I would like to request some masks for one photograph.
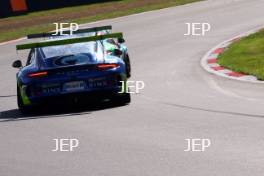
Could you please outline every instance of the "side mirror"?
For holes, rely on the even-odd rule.
[[[118,43],[125,43],[125,39],[121,38],[118,38]]]
[[[15,68],[21,68],[22,66],[22,62],[19,60],[17,60],[13,62],[12,66]]]
[[[113,52],[113,54],[117,56],[120,56],[124,53],[122,51],[118,49],[114,49]]]

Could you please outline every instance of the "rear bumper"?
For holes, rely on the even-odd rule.
[[[112,75],[107,76],[109,77],[104,76],[108,82],[106,86],[102,84],[98,87],[94,87],[93,85],[88,87],[87,86],[90,82],[89,83],[86,79],[86,87],[82,90],[72,91],[64,91],[62,87],[62,83],[57,83],[43,82],[36,84],[36,83],[32,85],[23,86],[24,88],[22,92],[25,94],[23,94],[29,101],[29,103],[24,105],[33,106],[31,105],[36,105],[44,103],[48,103],[49,104],[55,102],[55,104],[57,104],[63,102],[73,101],[72,99],[84,100],[91,101],[102,99],[106,99],[111,97],[114,96],[122,96],[122,94],[118,93],[122,90],[124,90],[122,84],[120,84],[120,81],[126,81],[126,78],[127,79],[125,74],[116,74]],[[50,86],[49,87],[49,91],[47,91],[43,92],[43,84],[48,85],[52,85]],[[92,78],[96,81],[99,81],[96,79],[100,79],[101,80],[100,76],[99,78]],[[52,87],[53,85],[58,86],[56,87]],[[91,80],[91,77],[90,79],[87,80]]]
[[[70,93],[58,95],[42,97],[38,97],[30,98],[31,106],[34,105],[43,105],[41,104],[50,105],[59,105],[78,102],[92,103],[101,101],[106,99],[110,99],[114,97],[121,96],[123,96],[123,94],[119,93],[119,89],[112,89],[110,90],[101,90],[85,92],[80,92]]]

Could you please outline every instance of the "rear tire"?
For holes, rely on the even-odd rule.
[[[131,76],[131,68],[130,59],[128,54],[127,53],[124,59],[124,60],[126,67],[126,72],[127,78],[130,78]]]
[[[19,88],[18,86],[17,89],[17,103],[19,111],[24,114],[28,113],[29,111],[28,107],[25,106],[23,102]]]
[[[124,95],[119,96],[121,95],[115,97],[114,100],[114,102],[120,105],[125,105],[130,103],[131,102],[131,98],[130,93],[124,93]]]

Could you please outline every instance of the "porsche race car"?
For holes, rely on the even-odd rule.
[[[30,51],[25,65],[23,67],[21,59],[13,62],[13,67],[20,69],[16,75],[17,81],[17,103],[21,112],[26,112],[34,106],[52,102],[68,100],[84,99],[84,101],[92,101],[99,98],[104,99],[110,99],[119,103],[126,104],[130,102],[130,94],[123,90],[127,90],[125,83],[130,76],[130,62],[126,46],[124,44],[123,33],[112,33],[106,32],[103,34],[98,35],[98,31],[106,31],[112,28],[111,26],[83,29],[75,32],[73,36],[55,36],[51,33],[37,34],[29,35],[28,38],[50,37],[49,39],[42,42],[32,43],[17,45],[17,50],[29,49]]]

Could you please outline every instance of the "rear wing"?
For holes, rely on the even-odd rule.
[[[18,50],[22,50],[36,48],[46,47],[53,46],[64,45],[78,43],[82,43],[86,42],[97,41],[112,38],[123,38],[123,34],[121,33],[114,33],[110,34],[102,35],[86,37],[74,38],[59,40],[50,41],[35,43],[31,43],[27,44],[17,45],[16,48]]]
[[[101,31],[108,30],[112,30],[112,26],[108,25],[110,26],[106,26],[96,27],[90,28],[80,29],[76,31],[72,31],[68,30],[67,31],[63,31],[63,34],[80,34],[92,32],[96,32],[97,33]],[[54,37],[63,36],[58,33],[58,34],[55,32],[48,32],[50,33],[45,33],[33,34],[27,35],[27,39],[44,38],[50,37]]]

